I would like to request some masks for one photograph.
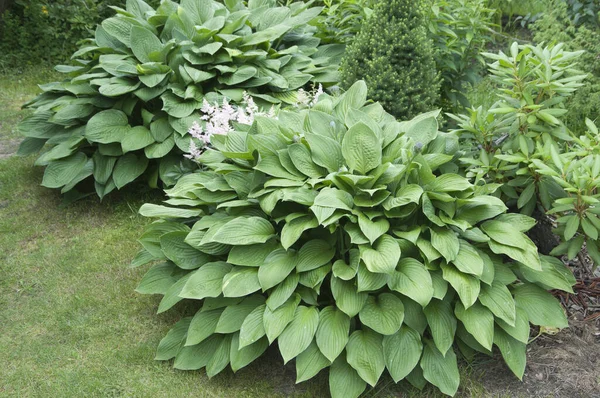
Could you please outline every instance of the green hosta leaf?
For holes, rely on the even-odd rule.
[[[480,304],[476,303],[467,309],[458,301],[455,308],[455,313],[457,317],[463,324],[468,332],[484,347],[489,350],[491,350],[494,337],[494,317],[491,311]]]
[[[535,325],[549,327],[563,328],[569,326],[563,309],[557,299],[540,287],[529,284],[516,287],[513,292],[516,305],[524,310],[530,322]]]
[[[408,298],[403,297],[402,299],[405,309],[404,324],[417,331],[422,335],[427,327],[428,323],[422,307],[414,301]]]
[[[174,208],[158,205],[147,203],[142,205],[139,211],[140,214],[145,217],[156,218],[187,218],[196,217],[202,214],[202,210]]]
[[[571,271],[566,267],[562,261],[553,257],[543,256],[541,258],[542,271],[533,270],[531,268],[519,265],[518,269],[524,279],[531,282],[541,284],[544,288],[551,289],[559,289],[568,292],[573,293],[572,287],[576,282],[576,281]]]
[[[245,318],[241,326],[239,337],[239,347],[241,348],[247,346],[256,342],[264,336],[265,336],[265,331],[263,321],[263,316],[265,311],[266,305],[259,305]]]
[[[424,265],[418,261],[411,258],[405,258],[400,260],[396,271],[392,274],[391,279],[388,283],[389,288],[405,295],[409,297],[420,304],[424,307],[429,303],[433,296],[434,292],[433,284],[430,272],[426,269]]]
[[[455,260],[458,255],[460,248],[459,240],[455,233],[448,228],[434,228],[430,229],[431,237],[431,243],[436,250],[445,258],[447,262],[451,262]]]
[[[331,280],[331,291],[336,302],[336,306],[350,317],[353,317],[357,315],[363,307],[367,299],[368,295],[367,293],[361,293],[357,292],[357,287],[353,281],[346,281],[333,277]]]
[[[388,283],[390,279],[390,274],[374,273],[368,270],[366,266],[360,263],[358,268],[357,279],[357,287],[359,292],[366,292],[375,291],[380,289]]]
[[[406,136],[412,138],[417,142],[426,145],[437,137],[438,129],[437,117],[440,111],[436,110],[419,115],[409,121],[401,122],[401,131],[404,131]]]
[[[515,325],[513,326],[507,323],[501,319],[496,319],[497,325],[501,327],[504,331],[517,340],[524,343],[528,343],[530,330],[530,326],[529,321],[527,315],[523,309],[517,307],[516,310]]]
[[[360,256],[358,249],[351,249],[349,252],[350,264],[346,264],[343,260],[338,260],[333,264],[332,271],[336,277],[346,281],[351,279],[355,277],[358,271]]]
[[[121,146],[124,153],[137,150],[142,149],[154,143],[154,139],[149,130],[142,126],[136,126],[128,131],[124,136],[121,141]]]
[[[364,175],[381,164],[382,154],[382,150],[381,145],[377,136],[366,124],[359,122],[351,127],[344,136],[342,143],[342,152],[345,160],[351,170],[355,170]]]
[[[223,311],[222,309],[215,309],[217,310],[205,311],[198,311],[192,319],[187,333],[186,346],[190,346],[198,344],[214,334],[220,317]]]
[[[383,335],[390,335],[396,333],[399,329],[404,318],[404,307],[402,301],[397,297],[390,293],[383,293],[376,297],[369,295],[365,304],[359,314],[360,322],[377,332]]]
[[[266,338],[261,339],[253,344],[243,347],[239,347],[239,334],[237,333],[233,335],[230,350],[230,361],[232,370],[236,372],[240,369],[246,366],[258,358],[265,352],[269,345]]]
[[[239,303],[235,305],[227,306],[221,315],[217,324],[215,332],[224,334],[236,332],[240,330],[243,323],[246,318],[254,309],[263,304],[266,301],[262,295],[249,295]]]
[[[450,284],[458,294],[465,308],[468,308],[475,303],[480,291],[480,281],[473,276],[460,272],[452,265],[448,265],[442,264],[441,266],[443,273],[443,278],[450,283]]]
[[[167,258],[175,263],[180,268],[189,270],[198,268],[210,261],[211,257],[197,250],[185,242],[188,232],[176,231],[165,234],[160,237],[160,244],[164,254]]]
[[[365,247],[367,246],[360,246],[361,252],[361,257],[369,271],[377,273],[390,273],[394,272],[400,258],[401,252],[399,245],[394,238],[388,235],[383,235],[378,239],[373,248]]]
[[[288,150],[292,162],[297,169],[302,173],[309,177],[314,178],[319,178],[327,174],[327,171],[313,162],[310,151],[307,147],[300,143],[296,143],[289,146]]]
[[[180,297],[200,300],[206,297],[218,297],[222,292],[223,279],[226,274],[230,272],[232,268],[229,264],[222,262],[207,263],[199,269],[190,274],[191,276],[180,293]]]
[[[492,221],[487,221],[482,224],[481,229],[493,240],[488,243],[494,253],[507,255],[512,258],[535,270],[541,270],[541,265],[535,244],[523,233],[506,222]]]
[[[246,266],[257,267],[261,266],[268,255],[279,247],[279,244],[274,240],[270,240],[265,243],[243,246],[236,246],[232,247],[229,253],[227,261],[230,264]]]
[[[297,255],[292,251],[286,251],[283,249],[277,249],[267,256],[263,265],[259,267],[258,276],[263,292],[275,286],[280,283],[295,269],[297,262]]]
[[[332,362],[338,357],[345,347],[348,341],[348,337],[350,328],[350,318],[340,310],[333,306],[328,306],[320,312],[318,328],[316,334],[316,343],[320,350],[327,359]]]
[[[480,292],[479,301],[493,313],[497,317],[501,319],[511,326],[515,326],[516,314],[516,308],[515,303],[511,294],[507,287],[501,283],[495,281],[491,286],[483,285]]]
[[[278,346],[285,363],[294,358],[307,348],[312,341],[317,329],[319,322],[319,313],[316,307],[309,307],[299,306],[296,310],[293,319],[281,334],[278,339]]]
[[[241,266],[235,267],[229,273],[224,276],[223,281],[222,289],[224,297],[242,297],[257,291],[261,288],[258,276],[258,269],[254,267],[246,267]]]
[[[476,249],[464,240],[459,240],[460,244],[460,248],[456,258],[452,261],[459,271],[481,277],[483,273],[484,265],[481,255],[475,250]]]
[[[222,343],[223,336],[217,335],[213,335],[208,338],[197,345],[191,346],[184,346],[178,351],[174,363],[174,368],[182,370],[196,370],[200,369],[208,364],[213,356],[217,348]]]
[[[423,371],[423,375],[425,379],[440,389],[441,392],[447,395],[454,396],[458,390],[460,379],[456,356],[453,350],[449,350],[444,356],[431,341],[426,343],[423,352],[423,356],[421,360],[420,365]]]
[[[163,46],[159,38],[155,34],[144,28],[134,26],[131,30],[130,38],[131,48],[137,59],[144,63],[153,61],[150,58],[150,54],[154,52],[160,52]]]
[[[354,368],[362,379],[374,387],[377,383],[385,367],[382,343],[382,336],[375,332],[369,329],[354,331],[350,337],[346,348],[348,364]]]
[[[526,343],[519,341],[515,339],[505,332],[502,328],[496,327],[494,335],[494,343],[499,349],[506,363],[513,373],[514,373],[521,381],[525,370],[526,360]]]
[[[310,215],[306,215],[292,220],[286,223],[283,227],[281,233],[281,244],[286,250],[294,244],[301,236],[304,231],[311,229],[316,228],[319,224],[317,220],[314,216]]]
[[[448,352],[454,341],[454,336],[456,332],[457,324],[456,318],[449,303],[445,301],[436,300],[432,300],[427,307],[424,308],[424,312],[435,344],[440,352],[444,355]]]
[[[177,278],[172,275],[176,267],[174,264],[167,262],[154,265],[144,276],[135,291],[142,294],[165,294],[168,289],[177,281]]]
[[[392,335],[384,336],[383,341],[383,350],[386,367],[395,382],[397,383],[408,375],[418,365],[423,349],[423,345],[419,333],[406,326],[402,326],[398,332]]]
[[[211,241],[225,244],[234,245],[250,245],[260,243],[264,243],[272,237],[275,231],[271,223],[266,219],[258,217],[238,217],[222,226],[213,237]]]
[[[276,286],[270,294],[267,300],[267,304],[271,310],[274,310],[283,304],[289,299],[296,289],[300,278],[297,273],[291,273],[283,282]],[[260,289],[260,286],[257,279],[257,284]]]
[[[387,232],[390,226],[388,219],[383,218],[376,221],[373,221],[366,217],[362,215],[358,217],[358,224],[361,230],[365,236],[370,242],[372,245],[380,237]]]
[[[442,192],[463,191],[473,187],[469,180],[464,177],[454,174],[443,174],[434,180],[426,186],[426,191],[437,192]]]
[[[137,156],[131,152],[118,159],[113,172],[113,180],[117,188],[119,189],[133,181],[144,173],[148,165],[148,159],[142,156]]]
[[[320,240],[311,240],[304,244],[298,253],[296,267],[298,272],[306,272],[318,268],[331,260],[335,254],[335,249],[330,246],[326,241]]]
[[[175,324],[175,325],[160,342],[157,351],[155,358],[155,360],[168,360],[174,358],[184,342],[192,317],[185,317]]]
[[[273,311],[266,307],[263,316],[263,320],[264,330],[271,344],[284,330],[289,323],[294,319],[294,315],[300,301],[300,297],[298,294],[294,294],[287,302]]]
[[[338,172],[341,167],[343,166],[344,160],[340,143],[330,138],[316,134],[305,134],[305,137],[310,146],[312,157],[312,159],[316,164],[325,168],[330,172]]]
[[[358,398],[366,388],[366,383],[359,375],[355,369],[349,365],[344,357],[340,355],[331,366],[329,372],[329,385],[332,398]]]
[[[315,376],[321,370],[331,364],[331,363],[321,352],[313,340],[306,350],[305,350],[296,357],[296,384],[307,380]]]
[[[346,210],[350,211],[353,206],[353,199],[352,195],[347,192],[334,188],[323,188],[319,193],[314,202],[314,206],[318,206],[328,208]]]
[[[91,118],[86,125],[85,136],[89,141],[93,142],[106,144],[116,142],[121,142],[124,136],[128,133],[131,128],[128,123],[127,115],[123,112],[118,110],[107,110],[98,113]]]
[[[232,339],[232,335],[227,335],[222,338],[221,343],[216,346],[216,349],[210,360],[206,366],[206,372],[208,377],[211,378],[222,371],[229,364],[230,358],[231,343]]]
[[[42,182],[42,186],[49,188],[59,188],[69,183],[78,176],[81,170],[86,164],[88,159],[84,153],[78,152],[66,158],[51,162],[46,168]]]

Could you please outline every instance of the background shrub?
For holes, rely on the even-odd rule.
[[[311,82],[334,83],[338,81],[337,64],[344,47],[337,45],[319,46],[319,40],[303,28],[320,13],[320,8],[308,8],[302,3],[287,7],[274,8],[275,1],[251,2],[248,8],[240,0],[228,2],[228,7],[216,1],[183,0],[180,4],[166,0],[155,10],[140,0],[127,0],[127,10],[119,9],[117,16],[104,20],[96,30],[94,39],[87,40],[73,56],[72,64],[57,67],[68,79],[41,86],[44,93],[28,104],[35,112],[18,126],[27,137],[19,149],[21,154],[36,153],[47,143],[51,147],[37,159],[36,165],[46,166],[42,185],[69,193],[77,185],[89,191],[85,184],[93,182],[97,195],[101,198],[116,188],[120,188],[144,175],[155,188],[161,180],[168,185],[174,183],[174,174],[193,166],[190,162],[182,163],[181,154],[189,149],[191,139],[187,133],[194,121],[202,124],[200,110],[205,103],[240,102],[245,91],[262,104],[294,103],[295,97],[289,93]]]
[[[399,118],[410,118],[433,107],[439,98],[439,79],[436,69],[433,44],[427,35],[423,3],[419,1],[402,0],[378,1],[371,19],[367,22],[347,50],[341,66],[342,84],[346,88],[351,86],[357,80],[364,79],[369,87],[369,97],[380,102],[387,111]]]
[[[600,30],[585,24],[577,25],[569,13],[569,6],[562,0],[552,0],[551,6],[552,12],[544,14],[532,27],[534,34],[534,40],[538,43],[553,43],[562,42],[566,50],[573,51],[584,50],[579,59],[578,68],[589,74],[585,85],[579,89],[565,105],[570,110],[564,119],[565,124],[573,130],[581,132],[586,131],[585,118],[596,120],[600,114]]]
[[[421,389],[428,381],[448,395],[456,394],[459,384],[456,349],[469,358],[477,351],[491,356],[493,344],[497,346],[511,370],[522,378],[530,324],[562,328],[568,324],[560,304],[545,289],[571,290],[574,278],[559,260],[538,256],[536,248],[524,233],[536,222],[525,215],[506,215],[504,203],[492,196],[495,186],[474,187],[463,177],[446,171],[456,149],[456,137],[437,132],[436,112],[421,115],[408,122],[397,123],[378,103],[366,105],[367,87],[359,81],[338,99],[322,95],[314,109],[279,113],[278,119],[257,118],[250,131],[235,131],[217,138],[199,160],[204,170],[184,176],[168,193],[168,206],[144,205],[139,212],[158,219],[139,240],[144,247],[132,264],[137,266],[155,261],[136,289],[142,293],[164,295],[158,309],[161,313],[183,301],[198,312],[180,320],[158,345],[157,360],[174,360],[175,368],[187,370],[205,369],[210,378],[230,365],[234,372],[260,357],[275,340],[285,362],[295,359],[297,382],[303,382],[328,367],[331,396],[345,398],[358,397],[368,385],[375,386],[386,368],[395,382],[405,379]]]

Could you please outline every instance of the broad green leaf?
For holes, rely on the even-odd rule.
[[[451,229],[447,228],[430,228],[431,238],[431,243],[436,250],[445,258],[447,262],[451,262],[455,260],[458,255],[460,248],[459,240],[455,233]]]
[[[258,269],[254,267],[249,267],[239,266],[234,268],[224,276],[223,281],[222,290],[224,297],[243,297],[257,291],[261,288],[258,276]]]
[[[387,232],[390,226],[389,222],[386,218],[382,218],[376,221],[373,221],[366,217],[362,215],[358,217],[358,224],[362,232],[369,241],[373,245],[377,239]]]
[[[139,60],[143,63],[152,61],[150,58],[150,54],[154,52],[159,53],[162,49],[162,44],[159,38],[155,34],[144,28],[135,26],[131,29],[130,42],[132,51],[138,60]]]
[[[449,174],[443,174],[434,180],[426,186],[425,190],[433,192],[442,192],[463,191],[468,189],[472,187],[472,185],[467,178],[460,176],[456,174]]]
[[[316,240],[311,240],[304,244],[300,250],[298,251],[296,267],[298,272],[306,272],[318,268],[331,260],[335,254],[335,249],[329,245],[326,241],[314,239]]]
[[[198,344],[214,334],[220,317],[223,311],[221,308],[209,311],[198,311],[192,319],[187,333],[186,346],[190,346]]]
[[[355,170],[364,175],[381,164],[382,154],[382,150],[381,145],[377,136],[366,124],[359,122],[351,127],[344,136],[342,143],[342,152],[345,160],[351,170]]]
[[[354,281],[346,281],[333,277],[331,279],[331,290],[337,306],[338,308],[352,318],[357,315],[363,307],[367,299],[368,295],[367,293],[359,293],[355,284]]]
[[[548,327],[563,328],[569,326],[563,309],[558,300],[545,290],[533,284],[525,284],[514,288],[513,292],[516,305],[524,310],[530,322],[535,325]]]
[[[278,338],[278,346],[285,363],[294,358],[302,352],[307,349],[312,341],[317,329],[319,322],[319,313],[317,308],[311,307],[300,306],[296,308],[293,320],[287,326]]]
[[[321,352],[313,340],[306,350],[305,350],[296,357],[296,384],[307,380],[315,376],[322,369],[329,366],[331,363]]]
[[[456,317],[462,322],[466,329],[482,346],[491,351],[494,337],[494,314],[481,304],[476,303],[467,309],[459,302],[456,303],[455,311]]]
[[[239,341],[239,347],[241,348],[247,346],[256,342],[265,335],[265,331],[263,321],[263,316],[265,311],[266,305],[260,305],[253,310],[245,319],[240,328]]]
[[[173,273],[177,266],[169,262],[165,262],[163,263],[155,264],[143,277],[136,289],[136,292],[143,294],[165,294],[168,289],[176,282],[178,278],[174,277]]]
[[[124,136],[121,141],[121,146],[124,153],[142,149],[154,143],[154,139],[149,130],[142,126],[137,126],[130,129]]]
[[[479,301],[493,313],[497,317],[501,319],[511,326],[515,326],[516,312],[516,307],[512,295],[506,286],[499,282],[494,282],[491,286],[485,285],[482,286],[479,297]]]
[[[517,307],[516,310],[515,324],[512,326],[501,319],[497,317],[496,321],[497,325],[501,327],[504,331],[514,338],[519,341],[527,344],[529,340],[530,328],[529,321],[527,315],[523,309]]]
[[[425,267],[421,262],[411,258],[401,259],[395,272],[391,274],[391,278],[388,284],[389,288],[405,295],[409,297],[420,304],[424,307],[429,303],[433,296],[434,292],[434,288],[430,272]]]
[[[445,355],[451,347],[454,341],[454,337],[456,332],[457,324],[456,318],[450,305],[447,301],[442,301],[434,299],[423,310],[427,320],[435,344],[440,352]]]
[[[180,295],[185,285],[192,275],[191,273],[190,273],[182,277],[167,290],[159,304],[158,308],[157,313],[162,313],[173,307],[183,299]]]
[[[118,110],[107,110],[98,113],[91,118],[86,125],[85,136],[89,141],[93,142],[106,144],[121,141],[131,128],[128,123],[127,115],[123,112]]]
[[[160,237],[160,242],[161,248],[165,256],[179,267],[187,270],[196,269],[210,261],[211,257],[199,251],[185,242],[188,232],[176,231],[165,234]]]
[[[263,316],[263,324],[265,332],[269,340],[271,344],[284,330],[289,323],[294,319],[294,315],[300,301],[300,297],[298,294],[294,294],[285,304],[272,311],[267,307],[265,308]]]
[[[399,330],[404,318],[404,307],[402,301],[392,293],[382,293],[377,297],[369,295],[365,304],[359,313],[360,322],[369,327],[375,331],[383,335],[390,335],[395,333]]]
[[[252,245],[240,246],[235,246],[231,248],[228,257],[227,262],[231,264],[244,266],[255,267],[261,266],[268,255],[279,247],[279,244],[274,240],[270,240],[266,242]]]
[[[393,380],[397,383],[408,375],[418,365],[423,349],[423,345],[421,341],[421,336],[411,328],[403,325],[398,332],[392,335],[384,336],[383,341],[383,350],[386,367]]]
[[[276,286],[271,292],[267,300],[267,304],[271,310],[274,310],[286,302],[291,296],[295,291],[298,284],[300,278],[297,273],[292,273],[281,283]],[[258,289],[260,287],[259,283],[257,278]]]
[[[235,305],[227,306],[221,315],[217,324],[215,331],[217,333],[227,334],[236,332],[240,330],[243,323],[247,316],[256,308],[264,304],[265,300],[263,296],[259,295],[249,295],[239,303]]]
[[[266,219],[259,217],[239,217],[230,221],[221,227],[213,237],[211,241],[225,244],[234,245],[250,245],[260,243],[264,243],[272,237],[275,231],[271,223]]]
[[[212,357],[206,366],[206,372],[208,377],[211,378],[226,368],[230,361],[230,353],[231,347],[232,335],[224,335],[220,343],[221,344],[216,345],[216,348]]]
[[[423,375],[425,379],[440,389],[441,392],[447,395],[454,396],[458,389],[460,381],[460,377],[458,369],[456,356],[453,350],[448,350],[444,356],[431,341],[426,343],[423,352],[423,356],[420,362],[420,365],[423,371]]]
[[[275,286],[283,281],[296,268],[297,262],[297,254],[292,251],[286,251],[283,249],[277,249],[267,256],[263,265],[258,268],[258,278],[263,291],[265,291]]]
[[[337,358],[335,362],[331,366],[329,372],[329,383],[330,393],[332,398],[358,398],[366,388],[366,383],[359,375],[356,370],[347,363],[346,359],[343,354]]]
[[[145,217],[158,218],[187,218],[196,217],[202,214],[202,210],[169,207],[147,203],[142,205],[139,211],[140,214]]]
[[[500,327],[496,327],[494,335],[494,343],[499,349],[506,363],[513,373],[521,380],[524,374],[526,363],[526,343],[516,340],[508,334]]]
[[[313,178],[319,178],[325,176],[327,173],[327,171],[313,162],[310,151],[307,147],[299,143],[289,145],[288,149],[291,160],[295,167],[301,172],[307,176]]]
[[[113,172],[113,180],[117,188],[119,189],[133,181],[144,173],[148,165],[148,159],[142,156],[138,156],[132,153],[128,153],[118,159]]]
[[[441,267],[443,272],[443,278],[450,283],[450,284],[458,294],[465,308],[467,308],[474,304],[480,292],[480,281],[476,278],[468,274],[463,273],[458,270],[454,266],[449,264],[447,265],[442,263]]]
[[[479,277],[483,275],[484,264],[483,260],[480,254],[476,251],[474,247],[467,242],[463,240],[459,240],[460,244],[460,248],[456,257],[452,262],[456,267],[460,271],[464,273],[475,275]]]
[[[239,333],[235,333],[233,336],[230,349],[230,362],[233,372],[236,372],[240,369],[246,366],[258,358],[265,352],[269,345],[267,339],[263,338],[256,342],[250,345],[242,347],[239,346]]]
[[[185,340],[186,336],[192,317],[185,317],[176,323],[174,327],[170,329],[166,336],[160,341],[155,358],[155,360],[169,360],[175,357]]]
[[[51,162],[46,168],[42,182],[42,186],[49,188],[60,188],[69,183],[78,176],[81,170],[86,164],[88,159],[86,155],[81,152],[77,152],[69,157]]]
[[[319,193],[314,202],[314,206],[318,206],[328,208],[346,210],[350,211],[353,206],[353,199],[352,195],[347,192],[334,188],[323,188]]]
[[[320,312],[318,328],[316,334],[316,343],[321,353],[331,362],[335,361],[347,344],[350,327],[350,318],[340,310],[333,306],[328,306]]]
[[[200,300],[206,297],[218,297],[222,292],[223,279],[226,274],[230,272],[232,268],[229,264],[222,262],[216,262],[203,265],[201,268],[191,273],[189,279],[182,290],[179,296],[183,298],[195,299]]]
[[[281,233],[281,244],[286,250],[294,244],[301,236],[304,231],[311,229],[316,228],[319,224],[317,220],[314,216],[310,215],[306,215],[292,220],[286,223],[283,227]]]
[[[361,257],[369,271],[376,273],[393,273],[400,259],[401,252],[400,247],[394,238],[389,235],[383,235],[378,239],[373,248],[366,246],[360,246]]]
[[[316,164],[325,168],[330,172],[338,172],[341,167],[343,166],[344,160],[340,143],[328,137],[315,134],[310,134],[306,133],[305,137],[310,146],[312,157],[312,159]]]
[[[367,328],[368,329],[358,330],[354,331],[350,337],[346,348],[348,364],[354,368],[360,377],[369,384],[374,387],[377,383],[385,367],[382,343],[382,336],[375,332]]]
[[[441,111],[437,110],[418,115],[418,116],[409,121],[399,123],[401,124],[400,130],[404,132],[406,136],[412,138],[416,142],[426,145],[437,137],[438,129],[437,117]]]
[[[572,293],[573,293],[572,287],[576,282],[576,281],[571,271],[566,267],[562,261],[556,258],[547,256],[541,256],[541,262],[542,270],[538,271],[518,264],[518,272],[522,275],[522,279],[535,283],[540,283],[545,289],[557,289]]]

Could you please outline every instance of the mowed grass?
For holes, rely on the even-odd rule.
[[[20,158],[13,156],[0,160],[0,367],[0,396],[37,397],[328,397],[327,371],[323,371],[317,378],[296,386],[294,362],[284,366],[275,346],[264,357],[234,375],[229,369],[210,381],[203,371],[185,372],[174,370],[172,364],[153,360],[157,343],[181,316],[184,309],[178,308],[162,315],[155,315],[160,297],[142,296],[134,291],[146,268],[128,269],[128,264],[140,247],[136,242],[148,221],[136,213],[144,201],[161,201],[161,192],[150,193],[138,187],[113,195],[103,202],[89,198],[64,208],[57,192],[40,186],[43,170],[33,166],[34,157]],[[0,143],[16,139],[15,124],[27,113],[18,107],[37,93],[36,83],[56,76],[44,70],[24,74],[16,81],[14,76],[0,76]],[[399,396],[436,397],[442,395],[430,386],[420,393],[403,383],[396,387],[387,377],[376,388],[367,390],[366,397],[395,397]],[[482,396],[486,393],[477,380],[471,367],[462,366],[463,382],[459,396]]]

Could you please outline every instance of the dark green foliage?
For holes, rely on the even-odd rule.
[[[55,0],[51,1],[37,0],[17,0],[10,4],[8,9],[0,17],[0,65],[4,67],[31,65],[39,65],[41,60],[48,63],[63,62],[76,50],[77,42],[92,35],[96,25],[104,19],[113,14],[112,6],[124,7],[126,0]],[[159,4],[160,0],[150,0],[148,4],[155,6]]]
[[[409,118],[433,108],[439,97],[439,80],[436,70],[433,45],[427,36],[422,3],[418,1],[400,0],[380,1],[376,6],[372,16],[347,50],[341,68],[343,87],[350,87],[356,80],[364,79],[369,87],[369,97],[381,103],[387,111],[399,118]]]
[[[574,94],[566,105],[569,112],[564,119],[565,124],[570,128],[577,131],[586,131],[585,117],[595,120],[600,114],[600,30],[590,28],[585,25],[577,26],[570,16],[568,5],[564,1],[553,0],[551,8],[554,12],[546,14],[531,27],[535,33],[534,40],[538,43],[563,42],[565,50],[572,51],[585,50],[578,60],[578,67],[584,72],[589,74],[586,84]]]

